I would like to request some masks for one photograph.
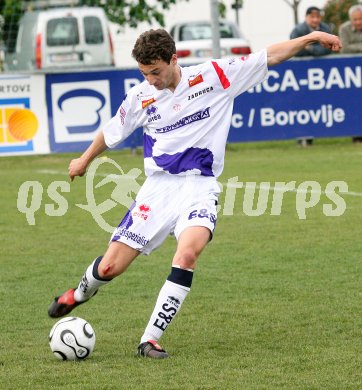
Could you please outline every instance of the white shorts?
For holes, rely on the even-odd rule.
[[[196,176],[179,176],[162,173],[156,173],[146,179],[134,202],[113,234],[111,240],[122,242],[146,255],[150,253],[164,242],[168,235],[173,235],[178,239],[182,231],[191,226],[205,226],[213,234],[215,227],[217,215],[217,201],[220,189],[214,177]]]

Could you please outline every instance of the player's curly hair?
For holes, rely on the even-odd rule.
[[[173,39],[166,30],[162,29],[152,29],[141,34],[137,40],[133,49],[132,54],[133,58],[138,62],[144,65],[149,65],[153,64],[156,60],[162,60],[169,64],[171,60],[172,56],[176,51],[175,43]]]

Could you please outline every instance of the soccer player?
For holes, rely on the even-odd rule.
[[[132,205],[114,232],[105,254],[96,258],[86,270],[77,288],[70,289],[55,299],[48,309],[49,316],[56,318],[70,313],[74,308],[90,299],[104,285],[124,272],[140,253],[147,255],[161,245],[168,235],[174,235],[177,241],[177,247],[173,257],[171,271],[159,293],[155,306],[138,347],[138,355],[153,358],[166,358],[169,354],[157,343],[177,313],[190,290],[197,259],[213,235],[216,221],[216,209],[219,190],[216,179],[222,173],[226,142],[231,120],[234,98],[267,78],[268,67],[288,59],[309,44],[317,42],[337,52],[340,48],[339,37],[321,32],[314,32],[305,36],[273,45],[247,57],[212,60],[196,66],[182,67],[178,65],[175,44],[170,35],[163,29],[146,31],[137,39],[132,53],[145,80],[130,90],[115,115],[96,136],[93,142],[81,157],[71,161],[69,167],[70,180],[84,175],[91,161],[105,150],[116,146],[141,125],[144,129],[144,165],[147,178]]]

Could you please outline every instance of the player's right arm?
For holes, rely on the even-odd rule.
[[[88,166],[93,160],[95,158],[105,150],[108,148],[105,142],[103,131],[99,131],[92,143],[84,153],[78,158],[71,161],[69,165],[68,172],[72,182],[76,176],[83,176],[85,173]]]
[[[71,161],[68,170],[70,178],[72,182],[76,176],[83,176],[91,162],[99,155],[108,148],[113,148],[124,140],[137,128],[143,126],[147,119],[142,100],[139,96],[143,95],[148,96],[152,96],[149,91],[144,89],[145,85],[149,88],[148,83],[141,83],[130,90],[123,100],[115,115],[104,125],[102,131],[98,132],[93,142],[80,157]]]

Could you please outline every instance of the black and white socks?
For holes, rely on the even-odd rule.
[[[153,311],[148,324],[141,339],[141,343],[152,340],[157,342],[180,309],[182,304],[190,290],[192,282],[193,274],[192,270],[178,268],[177,266],[172,266],[171,272],[160,291]],[[74,297],[77,302],[85,301],[91,298],[99,288],[108,283],[111,280],[102,279],[98,273],[98,266],[102,259],[102,255],[94,260],[87,269],[74,293]]]
[[[158,298],[149,322],[141,339],[141,343],[151,340],[158,341],[179,310],[191,287],[193,275],[193,271],[179,268],[177,267],[172,267],[171,272],[160,291]]]
[[[98,289],[109,282],[110,280],[103,279],[99,276],[98,271],[98,266],[102,259],[102,256],[99,256],[93,261],[87,269],[82,278],[77,288],[74,293],[74,297],[77,302],[85,301],[92,297]]]

